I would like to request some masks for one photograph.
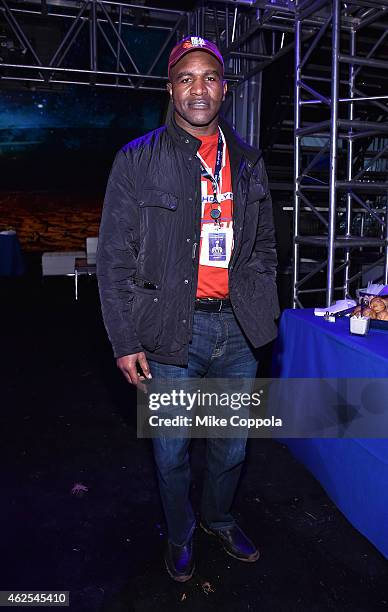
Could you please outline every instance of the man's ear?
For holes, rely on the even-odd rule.
[[[227,83],[224,79],[223,86],[223,101],[224,101],[226,96],[227,90]]]
[[[166,86],[167,90],[171,97],[172,97],[172,86],[171,82],[167,82]]]

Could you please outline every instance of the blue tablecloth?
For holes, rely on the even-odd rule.
[[[16,234],[0,234],[0,276],[18,276],[24,274],[24,266],[21,248],[17,235]]]
[[[284,441],[293,453],[316,477],[339,508],[356,528],[362,533],[388,558],[388,439],[288,439]],[[371,329],[367,337],[350,336],[349,331],[349,320],[343,319],[331,324],[313,315],[312,309],[300,310],[287,310],[283,313],[280,325],[279,335],[274,354],[274,375],[286,378],[358,378],[388,378],[388,331]]]

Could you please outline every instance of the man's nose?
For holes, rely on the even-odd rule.
[[[198,78],[193,81],[191,89],[191,93],[195,95],[201,95],[206,92],[206,87],[204,81],[200,78]]]

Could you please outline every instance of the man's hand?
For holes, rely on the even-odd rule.
[[[150,379],[152,378],[147,360],[144,352],[140,352],[138,353],[132,354],[120,357],[116,361],[117,366],[121,371],[128,382],[134,385],[144,392],[147,392],[146,387],[143,382],[145,378]],[[143,374],[138,371],[138,364]]]

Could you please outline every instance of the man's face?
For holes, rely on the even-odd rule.
[[[196,127],[207,126],[216,118],[226,94],[227,86],[223,79],[222,67],[215,57],[205,51],[191,51],[178,62],[171,70],[170,76],[171,80],[166,86],[172,98],[175,111],[183,121],[183,124]]]

